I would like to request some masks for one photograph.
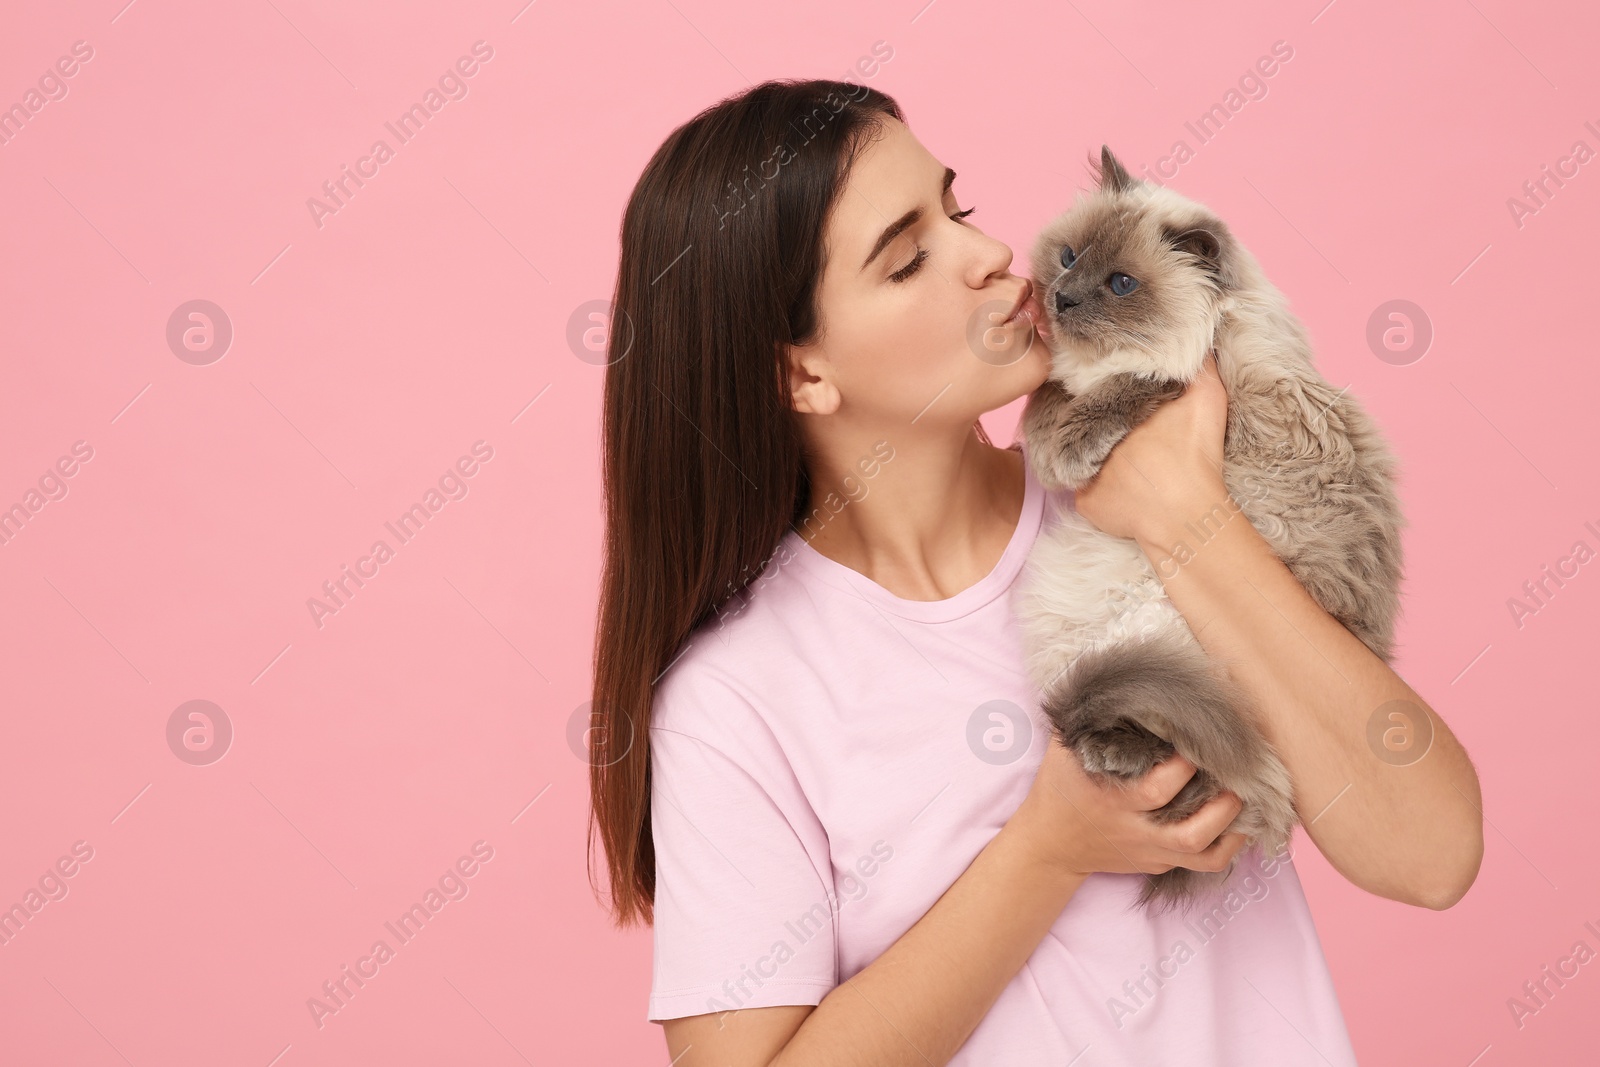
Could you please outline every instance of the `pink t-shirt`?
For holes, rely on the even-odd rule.
[[[904,600],[788,533],[755,583],[700,629],[658,683],[652,713],[652,823],[657,871],[650,1021],[760,1005],[816,1005],[835,986],[867,967],[934,905],[1023,801],[1050,739],[1009,605],[1012,588],[1040,528],[1073,494],[1046,492],[1029,469],[1019,525],[993,572],[952,598],[933,602]],[[951,1063],[1092,1067],[1160,1063],[1340,1067],[1356,1063],[1328,968],[1290,855],[1266,857],[1255,847],[1242,854],[1224,894],[1207,909],[1158,915],[1131,907],[1143,875],[1096,873],[1086,880]]]

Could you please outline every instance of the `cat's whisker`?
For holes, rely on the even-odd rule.
[[[1159,356],[1158,350],[1154,347],[1154,342],[1135,331],[1129,330],[1125,332],[1129,338],[1135,341],[1137,345],[1153,356]]]

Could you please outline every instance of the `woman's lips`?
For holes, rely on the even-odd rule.
[[[1047,340],[1050,336],[1049,325],[1038,297],[1038,291],[1034,289],[1013,318],[1006,321],[1015,322],[1021,319],[1029,320],[1038,334]]]

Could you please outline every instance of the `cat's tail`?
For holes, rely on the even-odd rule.
[[[1118,752],[1106,740],[1146,731],[1165,741],[1199,769],[1190,783],[1169,805],[1152,814],[1163,821],[1179,821],[1192,813],[1223,788],[1236,793],[1244,805],[1230,828],[1272,852],[1286,843],[1296,820],[1289,773],[1258,726],[1248,697],[1213,664],[1185,626],[1179,624],[1142,638],[1090,650],[1079,657],[1058,689],[1042,705],[1064,743],[1077,750],[1085,740],[1115,763]],[[1116,773],[1115,766],[1087,768]],[[1138,774],[1144,770],[1135,762],[1130,768]],[[1128,745],[1137,748],[1138,742],[1128,736]],[[1188,880],[1180,874],[1172,882]]]

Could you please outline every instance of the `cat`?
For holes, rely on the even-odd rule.
[[[1346,390],[1335,389],[1315,371],[1307,333],[1251,255],[1211,210],[1165,187],[1131,177],[1107,146],[1102,146],[1097,186],[1040,231],[1030,253],[1052,365],[1049,379],[1028,398],[1020,424],[1029,462],[1042,485],[1076,491],[1093,479],[1115,444],[1196,376],[1210,350],[1228,397],[1222,478],[1232,500],[1315,601],[1386,662],[1391,660],[1403,565],[1400,532],[1405,525],[1395,490],[1396,461],[1372,420]],[[1135,540],[1107,535],[1063,504],[1041,533],[1027,560],[1013,602],[1044,711],[1058,740],[1074,750],[1091,777],[1136,780],[1175,751],[1196,764],[1196,774],[1168,805],[1150,814],[1159,822],[1181,821],[1224,788],[1240,796],[1243,808],[1229,827],[1273,855],[1286,845],[1297,820],[1290,777],[1246,695],[1206,655],[1163,589],[1161,578]],[[1227,872],[1199,872],[1180,867],[1147,878],[1136,904],[1163,910],[1191,904],[1227,880]],[[1231,515],[1223,502],[1194,528],[1206,539]]]

